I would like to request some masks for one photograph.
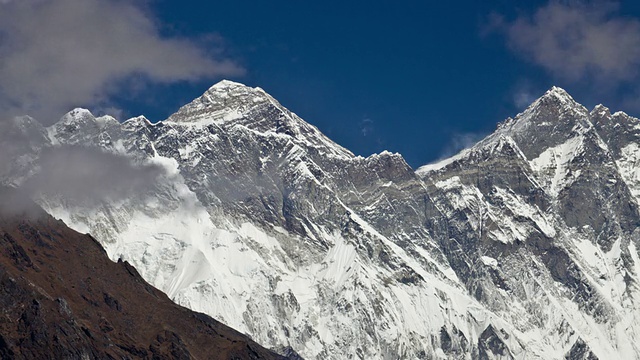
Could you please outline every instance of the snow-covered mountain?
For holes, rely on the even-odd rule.
[[[181,305],[206,313],[247,334],[262,345],[314,359],[429,358],[577,359],[640,358],[640,213],[640,120],[597,106],[591,113],[562,90],[554,87],[522,113],[500,124],[496,132],[454,157],[413,170],[400,155],[385,152],[365,158],[353,155],[278,103],[263,90],[224,80],[164,121],[153,124],[141,116],[119,123],[110,117],[95,117],[86,110],[76,109],[46,129],[26,116],[9,124],[13,162],[0,166],[5,184],[26,185],[43,170],[42,157],[63,147],[72,153],[98,149],[129,159],[135,166],[161,168],[154,180],[121,198],[107,194],[98,201],[66,196],[64,192],[39,192],[39,204],[78,231],[89,232],[103,244],[111,258],[129,260],[145,278]]]
[[[241,334],[203,314],[191,311],[172,302],[166,295],[144,280],[128,262],[112,262],[98,242],[89,235],[80,234],[50,216],[17,190],[1,187],[0,192],[0,301],[0,358],[5,360],[78,359],[157,359],[282,360],[289,359],[265,349]]]

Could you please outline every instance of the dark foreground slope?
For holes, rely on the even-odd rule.
[[[1,208],[0,222],[0,359],[127,359],[131,358],[162,359],[276,359],[281,357],[260,346],[245,336],[203,314],[194,312],[175,304],[164,294],[144,281],[133,267],[126,262],[115,263],[109,260],[103,248],[90,236],[77,233],[39,209],[20,200],[13,192],[0,191]]]

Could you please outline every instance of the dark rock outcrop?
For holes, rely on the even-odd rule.
[[[173,303],[167,296],[150,285],[126,262],[113,263],[98,242],[88,235],[82,235],[70,229],[61,221],[55,220],[35,205],[27,206],[24,199],[16,212],[11,208],[18,198],[12,190],[3,190],[0,196],[3,202],[0,216],[0,359],[7,359],[241,359],[279,359],[283,357],[263,348],[247,337],[203,314],[196,313]]]

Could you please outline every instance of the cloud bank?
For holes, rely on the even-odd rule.
[[[164,36],[158,23],[144,8],[137,6],[132,2],[117,0],[0,0],[0,116],[31,115],[45,122],[53,121],[73,107],[104,102],[118,89],[118,85],[132,76],[138,76],[152,82],[169,83],[180,81],[193,81],[205,78],[240,75],[245,70],[232,60],[222,57],[220,49],[213,49],[202,43],[185,38]]]
[[[618,15],[615,3],[608,2],[584,3],[553,1],[538,9],[532,16],[522,15],[511,22],[499,21],[496,26],[506,35],[509,46],[528,60],[548,70],[552,75],[565,80],[575,82],[585,80],[613,84],[637,79],[640,62],[640,21]]]
[[[135,196],[143,196],[157,185],[160,179],[167,176],[167,170],[160,165],[152,163],[135,164],[127,157],[103,151],[98,148],[75,146],[54,146],[43,151],[37,161],[38,171],[22,185],[22,190],[33,196],[43,195],[48,196],[58,196],[68,201],[82,201],[82,202],[126,199]]]
[[[35,172],[17,188],[12,190],[4,184],[0,184],[0,212],[11,214],[30,210],[34,208],[31,198],[46,202],[50,199],[60,199],[68,204],[90,206],[99,206],[105,201],[118,202],[132,198],[149,196],[155,188],[172,177],[164,166],[154,163],[135,163],[125,156],[103,151],[97,148],[76,146],[56,146],[46,148],[34,162]],[[0,161],[8,162],[8,159],[0,157]]]

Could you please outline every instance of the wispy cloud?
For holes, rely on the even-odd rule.
[[[211,41],[164,36],[161,32],[161,27],[146,8],[135,5],[140,3],[117,0],[0,0],[0,115],[29,114],[45,121],[53,120],[73,107],[81,105],[107,103],[110,95],[119,90],[118,85],[132,76],[138,76],[153,82],[167,83],[243,74],[243,68],[234,61],[222,56],[219,48],[211,47]]]
[[[618,15],[618,6],[611,2],[601,2],[593,3],[552,1],[530,15],[523,15],[512,21],[492,17],[491,27],[504,33],[511,48],[528,60],[544,68],[557,78],[573,82],[585,80],[612,84],[637,80],[640,61],[640,20]]]
[[[365,118],[359,123],[362,136],[366,137],[371,134],[374,130],[374,122],[373,120],[369,118]]]
[[[115,106],[111,106],[107,105],[108,106],[96,106],[92,111],[96,116],[100,116],[107,115],[111,116],[120,121],[124,120],[129,114],[123,109]]]
[[[519,85],[516,85],[512,94],[512,101],[517,109],[522,110],[526,108],[534,102],[543,92],[534,90],[532,85],[527,81],[520,81]]]
[[[449,142],[445,147],[438,159],[439,160],[445,159],[457,154],[458,153],[463,150],[471,147],[488,135],[487,133],[481,133],[454,133],[451,138]]]

